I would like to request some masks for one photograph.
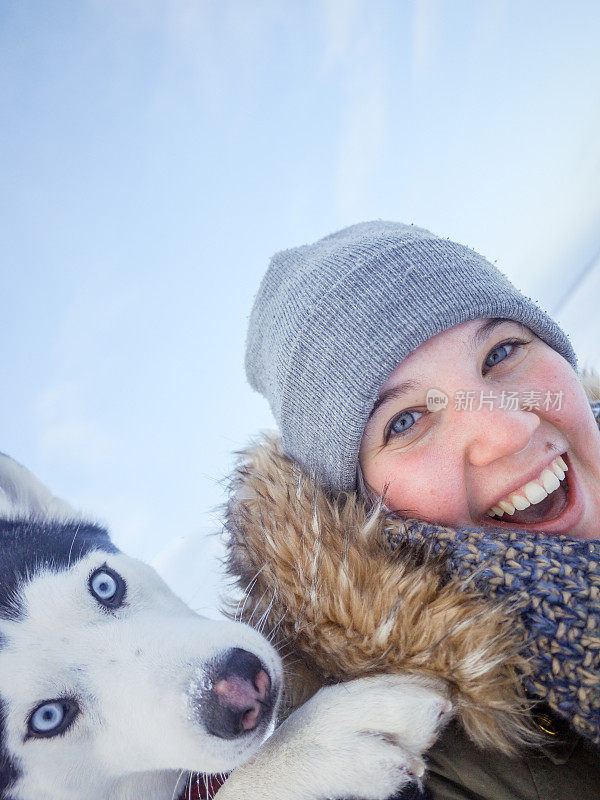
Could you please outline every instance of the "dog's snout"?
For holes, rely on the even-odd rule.
[[[271,679],[265,667],[257,656],[240,648],[234,648],[226,653],[216,667],[211,690],[205,700],[205,724],[208,732],[220,738],[231,739],[253,730],[264,720],[270,718],[272,712]]]

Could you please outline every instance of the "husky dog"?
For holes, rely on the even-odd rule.
[[[349,795],[382,800],[423,773],[422,751],[430,745],[451,707],[442,689],[413,678],[385,675],[323,688],[273,733],[281,691],[282,669],[278,654],[264,638],[245,624],[202,619],[177,598],[151,567],[118,551],[104,529],[82,518],[15,461],[0,454],[0,800],[172,800],[184,792],[191,772],[233,772],[216,796],[217,800],[312,800]]]

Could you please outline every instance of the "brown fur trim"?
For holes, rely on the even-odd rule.
[[[590,402],[600,402],[600,375],[594,367],[585,367],[579,372],[580,381]]]
[[[510,754],[518,744],[535,741],[519,676],[528,669],[519,652],[523,636],[516,618],[501,605],[482,598],[459,579],[447,579],[442,562],[422,548],[410,544],[391,555],[384,547],[385,516],[378,510],[370,513],[354,495],[341,495],[335,502],[312,483],[281,451],[277,439],[268,438],[241,456],[234,477],[227,519],[229,538],[228,569],[245,595],[241,611],[229,608],[230,615],[256,626],[297,659],[288,668],[288,704],[298,706],[321,685],[374,673],[406,671],[444,681],[450,688],[458,716],[471,738],[481,746],[492,746]]]

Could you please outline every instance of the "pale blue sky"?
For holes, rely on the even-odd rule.
[[[272,422],[265,402],[247,388],[242,370],[245,328],[254,293],[273,251],[312,240],[363,218],[390,218],[419,224],[475,247],[497,262],[524,291],[558,314],[585,360],[598,359],[600,268],[591,271],[568,303],[560,300],[600,251],[600,10],[596,0],[552,3],[529,0],[331,0],[327,2],[219,0],[1,0],[0,13],[2,140],[0,155],[3,270],[1,351],[4,381],[0,402],[4,431],[1,448],[29,466],[57,492],[111,525],[116,541],[132,553],[152,561],[195,607],[212,610],[216,604],[218,542],[204,534],[219,528],[209,511],[222,500],[221,480],[230,466],[230,453]]]

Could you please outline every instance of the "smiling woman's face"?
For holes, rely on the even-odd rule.
[[[581,538],[600,538],[600,434],[581,384],[570,363],[523,326],[506,320],[477,320],[460,324],[428,340],[406,357],[383,386],[364,433],[360,451],[360,464],[366,484],[379,496],[384,495],[387,507],[410,516],[452,525],[474,524],[562,533]],[[447,405],[439,408],[426,399],[431,388],[447,395]]]

